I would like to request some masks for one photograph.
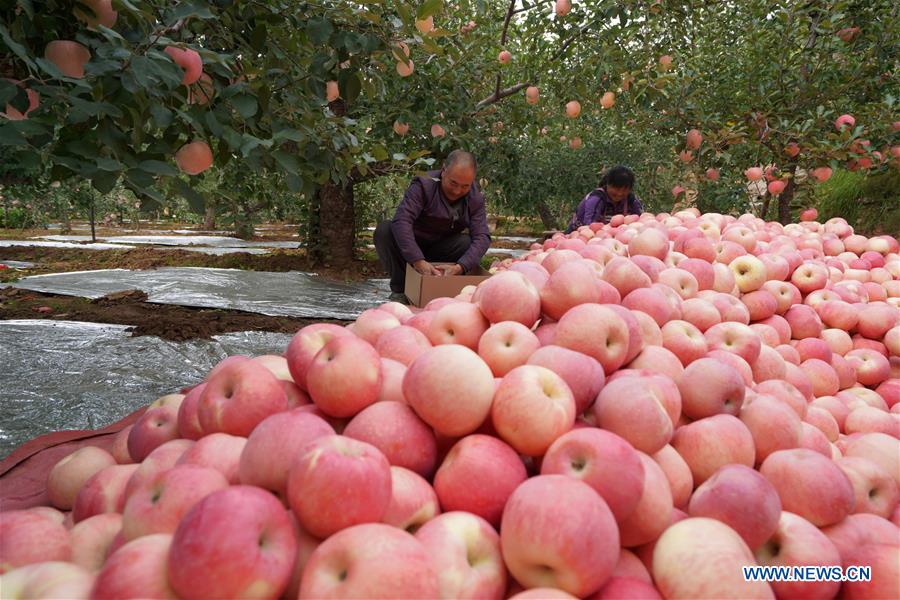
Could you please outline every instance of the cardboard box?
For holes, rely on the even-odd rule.
[[[443,276],[423,275],[417,272],[411,265],[407,264],[405,284],[405,293],[412,304],[418,307],[422,307],[435,298],[446,297],[453,297],[459,294],[462,289],[469,285],[477,285],[492,275],[479,266],[475,271],[465,275],[451,276]],[[433,263],[436,265],[444,263]]]

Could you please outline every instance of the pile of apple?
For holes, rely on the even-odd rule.
[[[761,219],[686,212],[620,217],[536,244],[521,260],[497,263],[494,276],[454,298],[437,299],[418,312],[394,302],[366,311],[349,327],[318,323],[299,330],[282,356],[230,357],[215,367],[202,385],[155,401],[137,423],[119,434],[110,451],[86,446],[56,464],[47,481],[50,506],[0,513],[0,586],[4,597],[181,598],[789,598],[899,598],[900,571],[900,246],[892,236],[858,236],[841,218],[818,224],[813,213],[787,227]],[[871,582],[745,582],[741,567],[754,565],[869,565]]]

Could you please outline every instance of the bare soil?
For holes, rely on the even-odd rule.
[[[119,268],[138,270],[181,266],[223,268],[278,272],[295,271],[313,272],[330,279],[345,281],[356,281],[382,275],[380,263],[374,259],[356,260],[348,268],[322,267],[312,267],[303,249],[278,249],[264,255],[238,253],[216,256],[178,249],[160,248],[138,248],[122,250],[97,250],[70,248],[36,247],[0,247],[0,260],[35,262],[35,267],[26,271],[7,269],[0,270],[0,282],[12,282],[25,275]]]
[[[319,322],[344,323],[334,320],[268,316],[243,311],[194,308],[150,303],[146,302],[146,294],[138,290],[118,292],[93,300],[84,298],[35,292],[13,287],[0,289],[0,320],[29,319],[67,320],[129,325],[132,336],[150,335],[173,341],[182,341],[194,339],[207,339],[218,334],[240,331],[267,331],[293,334],[304,326]]]
[[[19,319],[71,320],[128,325],[133,336],[154,335],[168,340],[181,341],[238,331],[266,331],[292,333],[306,325],[317,322],[342,322],[290,317],[275,317],[234,310],[194,308],[148,303],[145,294],[138,290],[118,292],[96,300],[36,292],[10,287],[0,290],[0,320]],[[0,282],[10,283],[29,275],[118,268],[137,270],[186,266],[280,272],[293,271],[314,272],[325,278],[342,281],[355,281],[384,276],[381,265],[372,251],[365,252],[364,257],[345,267],[311,266],[304,249],[277,249],[266,255],[239,253],[215,256],[175,248],[143,247],[119,250],[101,250],[43,247],[2,247],[0,251],[0,264],[4,260],[30,262],[36,266],[26,270],[0,269]],[[184,229],[188,227],[169,223],[145,225],[138,231],[115,228],[98,228],[97,237],[157,233],[159,229]],[[276,226],[261,231],[253,240],[260,241],[286,240],[295,241],[296,227]],[[58,230],[0,230],[0,239],[22,239],[57,234]],[[494,248],[523,248],[521,243],[494,239]],[[72,234],[86,235],[83,223]],[[197,231],[198,235],[213,233]]]

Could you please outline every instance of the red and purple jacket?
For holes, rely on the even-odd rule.
[[[468,251],[457,261],[467,273],[479,266],[481,259],[490,247],[491,240],[487,221],[484,197],[475,181],[468,193],[456,202],[463,203],[458,217],[441,189],[441,171],[437,170],[414,178],[397,209],[390,227],[405,261],[411,263],[425,259],[419,243],[427,244],[448,236],[459,234],[468,228],[472,241]]]

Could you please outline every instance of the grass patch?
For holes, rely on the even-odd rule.
[[[900,230],[900,171],[893,169],[887,172],[867,177],[863,173],[838,170],[828,181],[818,185],[815,190],[816,205],[819,211],[819,221],[823,222],[830,218],[841,217],[847,220],[854,228],[857,233],[870,236],[881,234],[897,235]]]

